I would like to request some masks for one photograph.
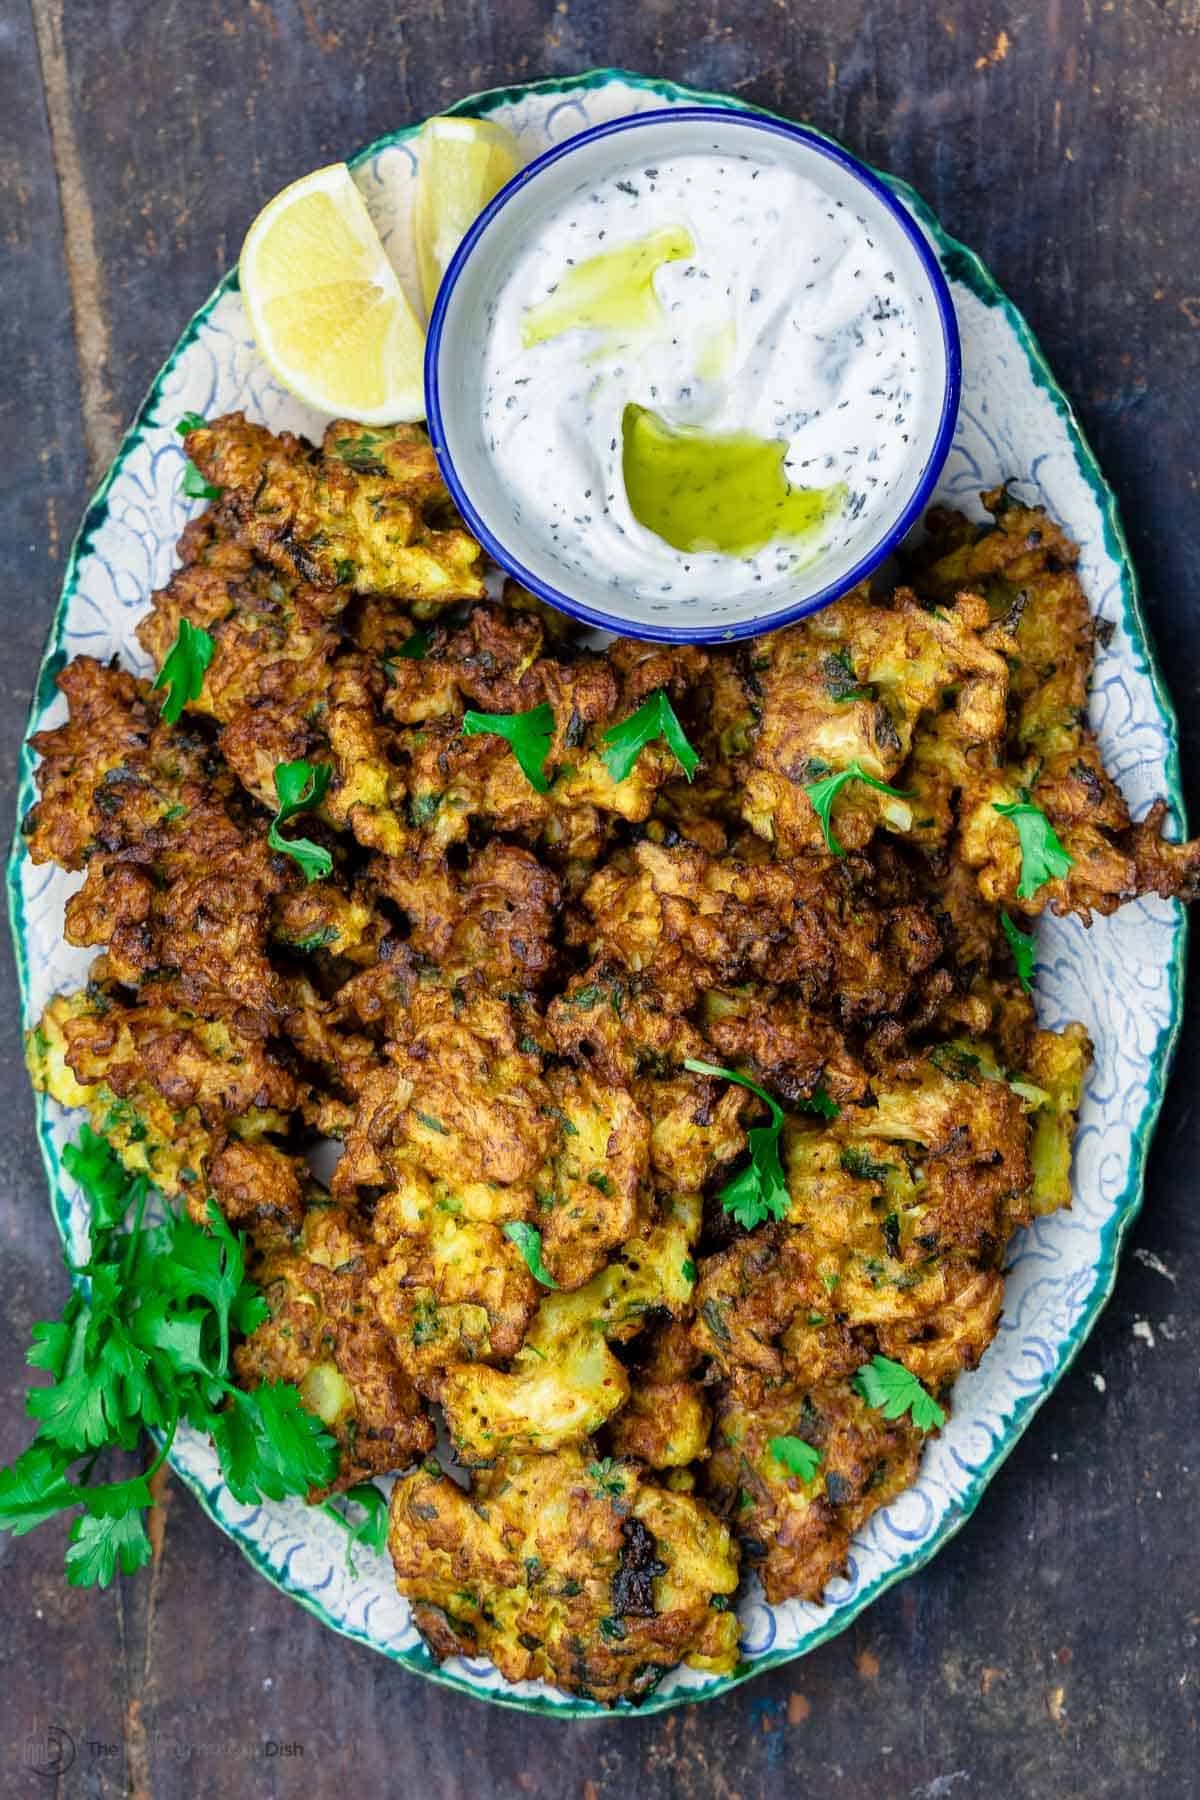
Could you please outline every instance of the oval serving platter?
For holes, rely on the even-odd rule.
[[[949,1426],[926,1451],[917,1485],[874,1516],[854,1541],[848,1573],[829,1587],[826,1607],[795,1601],[770,1608],[753,1580],[741,1603],[742,1663],[731,1677],[677,1668],[636,1711],[641,1715],[721,1693],[758,1672],[800,1656],[845,1628],[880,1592],[924,1564],[969,1517],[988,1483],[1079,1350],[1112,1288],[1122,1242],[1141,1202],[1145,1162],[1181,1017],[1186,924],[1179,905],[1150,898],[1092,926],[1046,919],[1039,929],[1038,1015],[1051,1027],[1080,1018],[1097,1045],[1077,1136],[1073,1210],[1038,1221],[1014,1241],[1000,1332],[977,1370],[959,1379]],[[977,492],[1010,476],[1023,500],[1045,504],[1081,547],[1080,572],[1095,612],[1112,632],[1098,656],[1091,709],[1106,760],[1138,817],[1160,792],[1183,827],[1176,721],[1148,641],[1115,501],[1027,325],[974,254],[949,236],[909,187],[884,175],[933,243],[951,286],[963,342],[963,396],[957,434],[935,499],[982,517]],[[174,425],[186,410],[211,415],[239,408],[271,427],[320,436],[324,421],[281,389],[256,352],[232,271],[195,315],[159,375],[84,517],[71,554],[32,704],[30,732],[66,717],[53,677],[74,654],[115,655],[143,674],[148,666],[132,632],[152,590],[168,579],[181,526],[197,507],[179,493],[184,456]],[[499,1704],[558,1717],[614,1716],[538,1683],[508,1684],[488,1662],[433,1661],[394,1588],[387,1557],[358,1552],[352,1577],[338,1526],[298,1501],[246,1507],[228,1493],[207,1439],[183,1431],[169,1460],[178,1476],[263,1575],[332,1627],[430,1679]],[[497,118],[532,156],[589,126],[631,112],[700,102],[738,107],[741,102],[614,70],[473,95],[449,111]],[[30,863],[18,833],[7,872],[10,907],[25,1023],[33,1022],[52,993],[79,985],[92,956],[62,941],[63,903],[79,879]],[[351,160],[356,179],[401,276],[415,288],[411,220],[418,124],[380,138]],[[37,1126],[57,1224],[78,1254],[85,1207],[60,1158],[80,1119],[38,1095]],[[18,817],[34,801],[34,757],[24,748],[19,765]]]

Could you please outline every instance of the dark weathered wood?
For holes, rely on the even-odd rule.
[[[1181,713],[1186,766],[1200,750],[1200,551],[1195,403],[1200,362],[1200,278],[1193,256],[1200,19],[1194,0],[1058,0],[1010,14],[984,0],[937,8],[918,0],[708,8],[697,0],[468,0],[386,8],[352,0],[196,1],[34,0],[35,20],[18,7],[0,35],[0,190],[6,210],[0,348],[8,478],[0,512],[5,648],[0,688],[0,767],[9,777],[35,662],[90,459],[100,464],[185,320],[231,259],[256,208],[286,180],[472,88],[619,62],[754,99],[832,130],[856,150],[906,176],[987,261],[1037,329],[1118,491]],[[1097,1333],[960,1536],[927,1571],[885,1596],[855,1628],[811,1657],[710,1706],[643,1721],[561,1727],[450,1697],[329,1633],[260,1580],[178,1489],[170,1493],[155,1570],[113,1598],[68,1592],[55,1528],[0,1548],[6,1598],[0,1652],[0,1792],[47,1792],[20,1764],[26,1733],[58,1723],[79,1743],[63,1794],[334,1795],[352,1783],[363,1793],[785,1796],[814,1784],[855,1800],[995,1794],[1041,1800],[1175,1800],[1195,1792],[1200,1568],[1194,1524],[1200,1433],[1196,1412],[1200,1008],[1186,1031],[1150,1172],[1148,1206]],[[21,1353],[31,1320],[56,1307],[63,1290],[19,1066],[11,969],[5,961],[0,999],[0,1074],[12,1099],[0,1123],[2,1456],[23,1442]],[[264,1739],[304,1744],[303,1758],[264,1758]]]

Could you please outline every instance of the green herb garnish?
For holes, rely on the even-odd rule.
[[[789,1435],[770,1438],[768,1446],[771,1453],[791,1474],[806,1482],[813,1480],[822,1459],[821,1452],[801,1438]]]
[[[175,427],[176,432],[181,438],[185,437],[195,430],[207,428],[207,422],[203,416],[190,410],[180,417]]]
[[[168,725],[177,722],[185,706],[195,701],[202,691],[203,679],[214,653],[214,640],[204,628],[194,626],[185,618],[180,618],[175,640],[153,684],[153,689],[167,688],[167,692],[162,704],[161,717]]]
[[[1013,956],[1018,979],[1027,995],[1031,995],[1033,990],[1032,983],[1036,965],[1036,940],[1033,934],[1024,931],[1016,925],[1007,912],[1001,912],[1001,924]]]
[[[78,1507],[66,1556],[67,1578],[74,1585],[107,1585],[119,1570],[129,1574],[148,1561],[152,1550],[143,1515],[153,1502],[148,1481],[167,1454],[181,1418],[212,1436],[228,1487],[245,1504],[304,1493],[333,1479],[337,1468],[337,1447],[291,1385],[272,1382],[245,1394],[229,1380],[231,1336],[251,1332],[269,1316],[266,1303],[245,1274],[244,1240],[232,1232],[210,1200],[210,1233],[167,1208],[162,1224],[143,1224],[149,1183],[128,1176],[104,1141],[85,1126],[78,1145],[64,1151],[64,1164],[84,1189],[90,1210],[89,1260],[70,1271],[88,1284],[74,1289],[58,1321],[36,1325],[28,1361],[52,1375],[51,1385],[30,1390],[26,1409],[39,1425],[31,1446],[0,1474],[0,1527],[18,1536],[62,1511]],[[107,1449],[133,1450],[145,1429],[161,1433],[161,1446],[151,1465],[130,1480],[96,1484],[91,1479],[98,1454]]]
[[[917,1428],[926,1431],[945,1425],[946,1413],[917,1378],[902,1364],[877,1354],[870,1362],[861,1366],[851,1383],[867,1404],[891,1421],[910,1413]]]
[[[1021,801],[1013,803],[993,803],[993,809],[1001,816],[1011,819],[1017,832],[1021,854],[1021,879],[1016,891],[1018,899],[1030,898],[1050,881],[1064,878],[1073,866],[1075,859],[1063,847],[1051,823],[1042,809],[1032,803],[1027,790],[1021,789]]]
[[[835,798],[850,781],[858,781],[894,798],[908,798],[912,791],[896,789],[870,775],[855,758],[845,769],[803,787],[820,822],[826,845],[831,854],[840,857],[846,853],[834,834],[831,822],[831,810]]]
[[[619,1463],[609,1456],[588,1464],[588,1473],[597,1484],[601,1494],[611,1496],[624,1494],[625,1482],[624,1475]]]
[[[387,1547],[388,1505],[383,1494],[371,1481],[348,1489],[338,1496],[341,1506],[333,1500],[324,1501],[322,1510],[348,1534],[345,1550],[347,1567],[352,1579],[358,1579],[352,1550],[359,1544],[377,1553],[384,1553]],[[363,1517],[356,1524],[341,1508],[349,1502],[363,1510]]]
[[[542,1258],[542,1234],[534,1227],[520,1221],[511,1221],[503,1225],[503,1232],[517,1247],[531,1273],[537,1281],[549,1288],[557,1289],[559,1284],[546,1271]]]
[[[192,462],[188,461],[185,466],[181,482],[181,491],[187,498],[214,500],[220,498],[223,490],[209,483],[202,473]]]
[[[509,743],[520,767],[537,792],[546,793],[552,784],[544,772],[544,764],[554,732],[554,715],[550,704],[545,702],[527,712],[514,714],[488,714],[470,710],[464,713],[461,729],[464,735],[492,734],[504,737]]]
[[[779,1156],[779,1141],[784,1115],[774,1098],[738,1072],[692,1059],[685,1059],[684,1067],[692,1072],[734,1082],[756,1095],[771,1111],[770,1125],[750,1128],[747,1133],[751,1162],[723,1188],[719,1196],[723,1208],[746,1230],[752,1229],[769,1217],[780,1219],[787,1215],[791,1203]]]
[[[300,760],[276,764],[274,780],[279,807],[268,833],[268,842],[271,848],[292,858],[299,866],[308,882],[328,876],[332,870],[332,856],[328,850],[305,838],[292,839],[281,837],[279,828],[297,814],[319,805],[327,791],[332,774],[332,764],[314,764]]]
[[[634,713],[605,732],[602,739],[603,757],[611,779],[619,783],[628,777],[645,745],[657,739],[664,740],[690,783],[701,759],[690,744],[665,690],[659,688]]]

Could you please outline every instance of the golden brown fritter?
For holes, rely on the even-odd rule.
[[[183,533],[179,569],[153,599],[137,635],[160,670],[184,622],[208,635],[213,653],[177,724],[163,723],[161,689],[85,657],[61,671],[68,721],[38,735],[40,798],[24,824],[31,855],[85,877],[67,904],[67,940],[100,950],[85,989],[53,1000],[27,1045],[33,1079],[204,1224],[213,1204],[247,1236],[272,1315],[236,1353],[242,1381],[292,1380],[338,1439],[340,1488],[428,1455],[437,1407],[470,1489],[426,1466],[397,1482],[390,1533],[399,1584],[436,1654],[490,1655],[509,1677],[540,1676],[606,1702],[643,1695],[675,1661],[726,1671],[736,1659],[737,1539],[771,1600],[820,1598],[864,1520],[915,1479],[924,1435],[908,1413],[892,1422],[860,1392],[865,1366],[882,1357],[930,1424],[998,1330],[1007,1244],[1026,1222],[1070,1203],[1070,1156],[1091,1050],[1083,1026],[1038,1030],[1021,937],[1042,909],[1104,913],[1135,893],[1191,896],[1200,886],[1200,845],[1164,842],[1161,804],[1134,826],[1085,719],[1095,634],[1067,539],[1045,515],[994,492],[989,526],[938,513],[902,587],[885,597],[861,589],[799,625],[749,645],[669,648],[620,639],[601,651],[514,583],[486,598],[481,553],[454,515],[423,432],[335,423],[319,448],[231,416],[188,434],[187,451],[222,496]],[[661,691],[700,758],[691,781],[659,738],[616,780],[605,736]],[[1035,806],[1073,859],[1069,872],[1029,888],[1010,803]],[[544,707],[549,740],[539,787],[500,732],[469,729],[466,714],[521,715]],[[323,773],[314,804],[271,843],[278,765],[302,760]],[[748,1156],[777,1116],[748,1082],[781,1109],[778,1174],[759,1195]],[[892,788],[842,780],[824,829],[807,788],[852,768]],[[291,832],[329,852],[328,876],[284,848]]]
[[[579,1449],[550,1455],[507,1457],[476,1477],[469,1496],[432,1465],[396,1482],[391,1504],[389,1542],[400,1590],[412,1600],[415,1618],[436,1657],[488,1655],[511,1681],[541,1677],[605,1704],[647,1695],[675,1663],[726,1673],[737,1663],[737,1621],[728,1609],[737,1581],[737,1553],[726,1528],[693,1498],[652,1485],[635,1464],[596,1458]]]
[[[297,1243],[282,1242],[253,1264],[250,1272],[265,1296],[271,1315],[234,1353],[238,1382],[251,1389],[263,1382],[285,1381],[297,1385],[304,1403],[336,1437],[340,1459],[335,1489],[350,1487],[373,1476],[409,1466],[433,1448],[434,1427],[369,1300],[370,1282],[381,1255],[352,1214],[326,1202],[309,1207]]]
[[[744,1373],[718,1391],[712,1453],[702,1472],[703,1492],[738,1535],[746,1562],[759,1574],[767,1600],[774,1604],[792,1597],[819,1601],[828,1582],[846,1570],[851,1536],[871,1514],[914,1483],[920,1458],[923,1436],[907,1418],[890,1422],[855,1393],[847,1380],[773,1383]],[[812,1478],[791,1471],[780,1439],[798,1439],[821,1454]]]
[[[481,596],[480,549],[454,515],[427,436],[419,426],[402,425],[377,430],[342,420],[329,425],[319,452],[287,433],[275,436],[236,413],[187,434],[186,452],[208,481],[222,490],[222,505],[237,519],[240,538],[262,562],[320,587],[396,596],[421,606]]]

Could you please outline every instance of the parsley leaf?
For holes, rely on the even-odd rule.
[[[79,1492],[66,1477],[65,1469],[71,1459],[47,1442],[35,1439],[13,1463],[0,1470],[0,1529],[6,1529],[16,1536],[24,1534],[79,1500]]]
[[[601,1496],[621,1496],[625,1489],[625,1477],[620,1463],[610,1456],[588,1464],[587,1472],[597,1484]]]
[[[212,659],[215,647],[213,639],[205,629],[193,625],[186,618],[181,618],[175,640],[153,684],[153,689],[168,688],[161,710],[162,719],[169,724],[177,722],[185,706],[198,698],[202,690],[204,675]]]
[[[1073,866],[1074,859],[1061,844],[1051,823],[1044,812],[1030,801],[1027,790],[1022,789],[1022,800],[1012,803],[993,803],[993,808],[999,815],[1011,819],[1017,832],[1021,854],[1021,877],[1016,892],[1018,899],[1031,898],[1049,881],[1064,878]]]
[[[109,1586],[119,1566],[123,1573],[131,1574],[151,1560],[151,1545],[141,1514],[153,1501],[144,1477],[133,1481],[111,1485],[108,1489],[91,1490],[97,1498],[88,1500],[89,1510],[74,1521],[65,1560],[68,1583],[75,1586]]]
[[[244,1244],[210,1203],[211,1235],[168,1209],[162,1224],[143,1224],[148,1183],[128,1176],[103,1140],[85,1127],[79,1144],[64,1153],[64,1162],[83,1187],[91,1209],[89,1260],[71,1272],[88,1283],[70,1294],[59,1321],[37,1325],[28,1360],[54,1377],[51,1385],[30,1391],[26,1408],[40,1427],[30,1447],[0,1474],[0,1529],[20,1535],[62,1511],[83,1507],[71,1530],[66,1560],[68,1580],[75,1585],[107,1585],[119,1571],[131,1573],[149,1559],[149,1542],[142,1516],[153,1500],[148,1478],[166,1457],[180,1417],[213,1436],[230,1486],[239,1495],[277,1498],[327,1485],[337,1471],[336,1446],[293,1387],[278,1383],[245,1395],[228,1380],[232,1333],[253,1331],[267,1316],[266,1302],[246,1277]],[[88,1477],[98,1454],[111,1447],[134,1450],[145,1427],[162,1431],[162,1445],[152,1466],[130,1480],[92,1485]],[[71,1478],[71,1465],[83,1457],[84,1481]]]
[[[824,1087],[823,1082],[819,1082],[808,1097],[800,1100],[796,1103],[804,1110],[816,1114],[829,1121],[840,1117],[840,1109]]]
[[[544,773],[544,764],[554,732],[554,713],[549,703],[543,703],[527,712],[511,714],[488,714],[469,709],[464,714],[461,728],[463,735],[499,735],[508,741],[520,767],[535,790],[541,793],[548,792],[552,782]]]
[[[853,1379],[852,1385],[870,1407],[882,1413],[886,1419],[897,1420],[910,1411],[914,1424],[920,1429],[926,1431],[945,1425],[946,1413],[917,1378],[904,1365],[877,1354],[871,1362],[861,1366]]]
[[[550,1288],[557,1288],[559,1284],[546,1271],[542,1258],[542,1234],[534,1227],[520,1221],[510,1221],[503,1226],[504,1234],[516,1245],[532,1275],[542,1284]]]
[[[85,1123],[80,1130],[78,1142],[64,1146],[62,1158],[64,1166],[84,1190],[91,1209],[93,1229],[108,1229],[120,1223],[129,1207],[140,1191],[137,1181],[132,1181],[103,1138]]]
[[[734,1071],[691,1059],[685,1059],[684,1067],[692,1072],[732,1081],[753,1093],[767,1105],[771,1114],[771,1125],[750,1128],[747,1133],[751,1162],[723,1188],[719,1196],[723,1208],[746,1230],[752,1229],[769,1217],[780,1219],[787,1215],[791,1202],[779,1155],[779,1139],[784,1117],[782,1110],[773,1098],[746,1077]]]
[[[822,1458],[821,1452],[801,1438],[789,1435],[770,1438],[768,1447],[773,1456],[792,1474],[807,1482],[814,1478]]]
[[[280,836],[279,827],[300,812],[318,806],[326,794],[332,774],[332,765],[325,763],[311,764],[302,758],[296,761],[276,764],[274,772],[274,780],[279,806],[268,833],[269,847],[290,856],[299,866],[308,882],[327,877],[332,871],[332,856],[328,850],[306,838],[288,839]]]
[[[193,411],[189,411],[182,415],[177,422],[175,429],[179,437],[185,437],[194,430],[207,428],[207,422],[203,416]]]
[[[1033,990],[1032,984],[1036,966],[1036,940],[1033,934],[1025,932],[1014,923],[1007,911],[1001,913],[1001,924],[1013,957],[1019,982],[1027,995],[1031,995]]]
[[[621,782],[629,776],[643,747],[656,739],[664,740],[690,783],[701,760],[690,744],[665,690],[659,688],[631,715],[606,731],[602,737],[603,757],[613,782]]]
[[[429,633],[422,629],[416,627],[403,642],[382,659],[385,672],[391,676],[390,664],[396,660],[407,659],[423,659],[429,650],[431,639]]]
[[[334,1439],[326,1433],[320,1420],[304,1408],[298,1389],[288,1383],[268,1382],[248,1393],[229,1387],[230,1407],[211,1416],[210,1427],[226,1480],[236,1499],[251,1505],[263,1499],[281,1499],[328,1482]]]
[[[388,1505],[385,1496],[373,1483],[367,1482],[344,1491],[339,1497],[341,1503],[352,1503],[363,1509],[363,1517],[357,1524],[331,1500],[323,1503],[322,1510],[347,1533],[346,1562],[352,1578],[357,1580],[357,1569],[354,1562],[353,1549],[360,1544],[377,1553],[384,1553],[387,1547]]]
[[[181,484],[181,491],[187,498],[212,500],[219,499],[223,490],[207,481],[201,471],[189,460],[185,466]]]
[[[820,822],[827,848],[833,856],[843,856],[845,851],[834,835],[831,822],[831,813],[833,802],[844,787],[851,781],[858,781],[892,797],[908,798],[912,790],[901,790],[891,787],[868,773],[855,758],[845,769],[805,786],[803,790],[809,799]]]

